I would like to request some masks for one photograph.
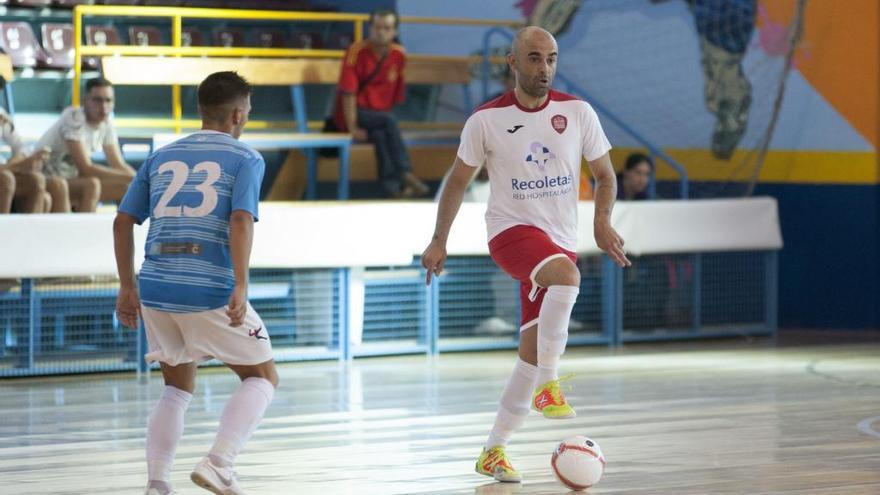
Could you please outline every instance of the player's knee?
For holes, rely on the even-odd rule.
[[[4,170],[0,172],[0,188],[4,191],[12,191],[15,189],[16,183],[14,175],[8,171]]]
[[[89,177],[84,186],[84,191],[87,197],[96,199],[100,197],[102,187],[101,183],[99,179],[95,177]]]
[[[277,373],[273,370],[269,371],[265,371],[253,374],[255,375],[247,378],[259,378],[264,380],[270,383],[273,388],[277,389],[279,381]]]
[[[553,259],[549,264],[546,283],[545,286],[556,285],[562,285],[579,287],[581,278],[580,272],[574,262],[567,258],[560,258]]]
[[[42,173],[34,171],[30,171],[28,172],[24,172],[19,174],[29,185],[32,190],[37,193],[41,193],[46,190],[46,177]]]
[[[279,382],[279,377],[277,371],[277,369],[274,364],[274,360],[266,368],[264,378],[271,383],[273,387],[277,389]]]
[[[45,188],[52,196],[56,196],[60,194],[67,194],[68,189],[67,183],[63,178],[55,176],[45,177]]]
[[[273,361],[269,361],[258,365],[242,369],[237,369],[235,370],[242,381],[243,381],[249,378],[259,378],[268,381],[275,389],[278,386],[279,380],[276,368]]]

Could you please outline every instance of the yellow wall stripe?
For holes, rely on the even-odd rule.
[[[803,183],[810,184],[856,184],[873,185],[880,184],[880,155],[874,152],[812,151],[768,151],[759,178],[759,182]],[[750,151],[737,151],[731,159],[724,161],[715,159],[709,150],[693,149],[666,149],[666,153],[686,167],[691,181],[737,181],[744,182],[750,180],[753,172],[755,153]],[[617,169],[622,169],[627,155],[632,152],[644,152],[643,149],[622,149],[612,149],[612,159]],[[662,180],[675,180],[679,175],[662,161],[658,160],[657,169],[657,177]]]

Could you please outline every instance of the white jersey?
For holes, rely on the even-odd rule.
[[[530,225],[543,229],[559,247],[575,251],[577,230],[577,203],[581,157],[593,161],[603,156],[611,148],[595,112],[589,104],[571,95],[551,90],[544,104],[537,109],[527,109],[519,105],[513,92],[508,92],[478,108],[467,121],[462,132],[458,156],[467,165],[477,167],[486,162],[490,180],[490,193],[486,215],[489,240],[506,229],[518,225]]]
[[[48,148],[50,152],[49,158],[44,165],[44,171],[47,175],[71,178],[78,176],[78,171],[69,154],[66,143],[67,140],[81,141],[88,156],[106,146],[116,144],[118,141],[111,118],[93,127],[87,122],[84,110],[80,107],[68,107],[62,113],[58,121],[41,137],[36,145],[36,149]]]
[[[27,151],[20,137],[16,132],[12,118],[6,111],[0,108],[0,139],[10,147],[10,157],[25,154]],[[5,163],[4,159],[0,158],[0,163]]]

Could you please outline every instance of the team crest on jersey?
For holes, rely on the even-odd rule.
[[[553,128],[557,133],[562,134],[566,130],[567,126],[567,119],[564,115],[556,114],[551,119],[551,123]]]
[[[392,83],[396,81],[398,77],[398,73],[396,68],[392,67],[388,72],[387,74],[387,78],[388,82],[392,82]]]
[[[552,152],[545,146],[539,142],[532,142],[529,149],[530,153],[526,156],[526,162],[533,164],[543,169],[549,160],[557,158],[553,152]]]

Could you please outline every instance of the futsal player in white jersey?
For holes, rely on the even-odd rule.
[[[456,159],[439,203],[434,236],[421,257],[427,272],[426,284],[442,271],[445,262],[447,237],[474,169],[484,164],[489,170],[490,193],[486,215],[490,254],[499,266],[520,282],[521,314],[519,357],[503,393],[494,425],[476,464],[476,471],[501,481],[521,481],[521,476],[508,459],[505,448],[513,433],[522,425],[531,408],[548,418],[561,419],[576,415],[560,390],[557,367],[566,345],[570,315],[579,291],[580,275],[575,263],[578,189],[581,157],[585,158],[596,181],[594,235],[598,246],[620,266],[629,266],[621,238],[611,226],[610,217],[616,194],[616,179],[608,152],[611,147],[591,105],[577,98],[551,89],[559,51],[552,35],[539,27],[527,27],[518,32],[506,61],[517,79],[515,88],[475,110],[464,126]]]
[[[121,204],[114,225],[115,250],[120,280],[117,311],[121,323],[136,328],[139,313],[146,328],[149,349],[145,359],[159,362],[166,385],[147,425],[146,453],[148,472],[147,495],[174,494],[169,478],[177,445],[182,435],[185,412],[193,396],[197,362],[216,357],[243,380],[224,408],[214,444],[190,474],[193,482],[211,492],[224,495],[244,494],[237,482],[232,463],[253,433],[272,399],[278,382],[268,331],[259,316],[247,301],[248,268],[253,236],[253,224],[258,218],[259,189],[266,166],[259,152],[238,141],[250,113],[250,84],[234,72],[217,72],[207,77],[197,89],[202,130],[162,148],[150,155],[138,171]],[[133,225],[150,219],[144,262],[136,285],[133,267]]]

